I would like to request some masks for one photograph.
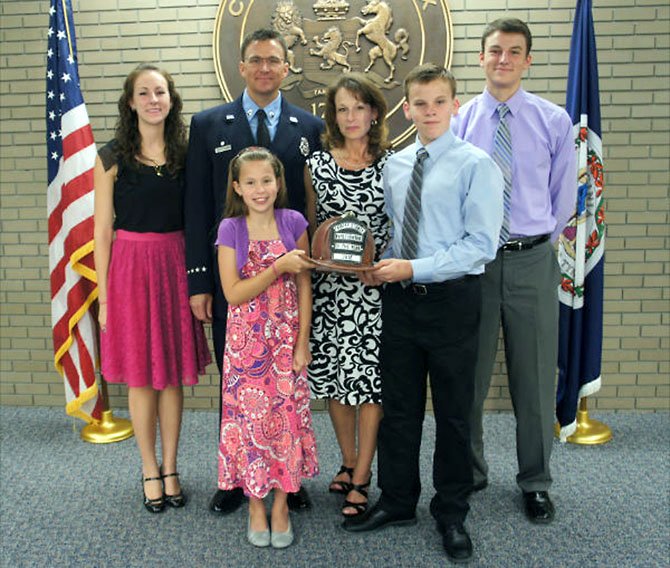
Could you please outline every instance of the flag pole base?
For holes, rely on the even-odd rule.
[[[111,410],[102,411],[102,417],[100,421],[96,423],[89,424],[82,429],[80,435],[83,440],[90,443],[101,444],[117,442],[125,440],[133,436],[134,432],[130,421],[122,418],[114,418]]]
[[[582,397],[576,417],[576,429],[574,433],[567,437],[566,441],[570,443],[581,445],[597,445],[606,443],[612,439],[612,431],[606,424],[590,418],[588,412],[586,401],[586,397]],[[560,425],[558,422],[555,426],[556,437],[560,432]]]

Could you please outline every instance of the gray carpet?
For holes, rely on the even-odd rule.
[[[431,462],[434,421],[427,416],[422,455],[423,493],[417,513],[419,520],[417,527],[391,528],[374,534],[355,536],[340,530],[339,499],[327,493],[327,483],[339,465],[339,456],[327,413],[314,413],[322,475],[305,483],[315,504],[312,511],[292,515],[298,539],[295,545],[284,551],[252,548],[245,540],[246,508],[224,518],[208,512],[207,503],[215,487],[217,414],[191,411],[185,414],[180,460],[183,484],[191,499],[186,508],[152,516],[142,508],[139,460],[133,440],[107,445],[91,445],[79,439],[80,422],[66,417],[61,409],[0,407],[1,449],[0,537],[2,566],[105,567],[260,567],[273,566],[304,567],[443,566],[448,564],[427,508],[431,495]],[[514,420],[510,414],[486,415],[487,452],[491,465],[491,486],[471,499],[472,509],[467,521],[476,548],[472,566],[501,567],[579,567],[670,566],[669,440],[669,414],[600,414],[596,417],[613,427],[614,441],[598,447],[581,447],[556,443],[552,460],[554,480],[552,495],[558,510],[555,523],[545,527],[531,525],[522,514],[520,494],[515,486]]]

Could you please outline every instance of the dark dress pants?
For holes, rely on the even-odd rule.
[[[426,379],[429,375],[436,426],[436,437],[433,461],[433,482],[436,494],[431,505],[431,514],[446,524],[463,521],[469,509],[467,499],[472,487],[472,463],[470,447],[469,419],[473,400],[475,367],[481,299],[480,277],[466,277],[436,285],[428,285],[426,295],[418,295],[412,286],[403,289],[399,284],[387,285],[382,295],[383,325],[381,345],[382,406],[384,411],[378,438],[378,467],[379,485],[382,491],[380,503],[385,510],[400,514],[412,514],[415,510],[421,490],[419,465],[420,449],[427,391]]]

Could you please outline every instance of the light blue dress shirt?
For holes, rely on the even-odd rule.
[[[458,278],[468,274],[482,274],[485,264],[495,258],[503,215],[503,177],[499,168],[485,152],[447,132],[424,147],[430,156],[424,161],[420,220],[419,222],[417,259],[411,260],[414,283],[435,283]],[[422,145],[417,137],[415,143],[390,157],[383,172],[386,210],[392,222],[392,239],[384,257],[400,258],[404,207],[416,153]]]
[[[281,92],[277,97],[263,109],[266,113],[268,130],[271,140],[274,140],[275,135],[279,122],[281,111]],[[256,113],[260,107],[254,102],[248,94],[247,90],[245,89],[242,96],[242,102],[243,108],[253,134],[255,139],[258,120]]]

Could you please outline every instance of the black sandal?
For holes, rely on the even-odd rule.
[[[369,505],[368,498],[368,489],[370,485],[372,476],[371,475],[367,483],[361,484],[352,484],[351,491],[355,491],[367,499],[365,502],[359,503],[352,502],[346,499],[345,500],[342,507],[342,515],[347,518],[357,517],[363,514],[367,511]],[[348,508],[352,508],[357,512],[353,513],[345,513],[344,510]]]
[[[160,481],[163,488],[163,480],[162,476],[159,477],[143,477],[142,480],[143,491],[144,501],[143,500],[144,506],[149,512],[154,513],[158,513],[162,512],[165,508],[165,497],[164,492],[159,498],[153,499],[149,499],[144,491],[144,483],[152,481]]]
[[[182,490],[178,494],[172,495],[165,493],[164,497],[166,504],[174,508],[180,508],[185,506],[186,502],[186,498]],[[175,472],[176,473],[164,474],[161,475],[161,479],[165,480],[163,479],[170,477],[179,477],[179,473]]]
[[[332,480],[329,486],[329,493],[333,493],[346,495],[350,492],[353,486],[351,482],[342,481],[338,480]],[[352,479],[354,468],[347,467],[342,465],[337,473],[335,477],[345,473]]]

